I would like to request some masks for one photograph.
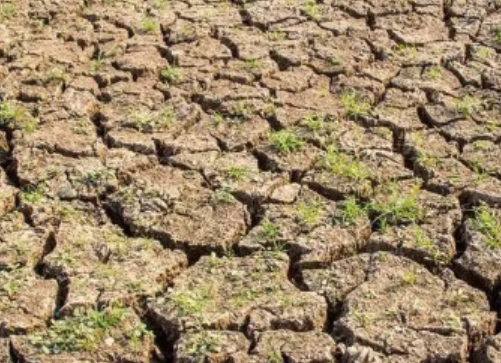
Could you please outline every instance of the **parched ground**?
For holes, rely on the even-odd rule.
[[[501,253],[501,1],[495,0],[0,0],[0,363],[148,363],[501,363]]]

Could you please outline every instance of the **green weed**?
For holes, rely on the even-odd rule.
[[[239,181],[243,179],[247,176],[249,175],[249,169],[244,167],[239,167],[233,166],[235,167],[231,167],[226,171],[227,177],[235,181]]]
[[[474,217],[472,220],[472,224],[473,228],[485,236],[487,245],[489,249],[495,250],[501,248],[501,218],[493,211],[485,205],[478,206],[474,210]]]
[[[420,188],[417,184],[407,195],[402,195],[402,194],[395,184],[388,184],[385,189],[388,194],[384,201],[378,202],[373,202],[369,204],[370,210],[374,212],[376,216],[375,220],[383,230],[391,223],[395,223],[399,222],[404,223],[414,223],[420,221],[422,218],[424,213],[419,205],[418,198]]]
[[[276,242],[279,238],[281,234],[280,231],[279,226],[273,223],[268,219],[266,218],[263,222],[261,226],[261,229],[259,235],[263,239],[268,242]]]
[[[259,69],[261,66],[260,61],[257,59],[246,59],[244,63],[244,67],[247,71],[252,72],[259,70]]]
[[[8,20],[12,18],[15,14],[16,12],[16,8],[14,4],[8,3],[6,4],[0,5],[0,21]]]
[[[282,154],[288,154],[296,152],[300,150],[305,146],[305,142],[299,137],[293,133],[283,130],[282,131],[274,132],[270,134],[270,140],[272,145],[275,150]]]
[[[318,115],[308,115],[303,118],[303,123],[307,129],[311,132],[317,132],[321,130],[324,126],[324,118]]]
[[[484,103],[482,100],[472,96],[465,96],[461,98],[456,100],[455,101],[454,106],[457,111],[462,114],[466,116],[468,116],[477,111],[481,109]]]
[[[425,72],[425,76],[430,79],[434,80],[438,80],[442,77],[443,73],[442,69],[439,67],[431,67]]]
[[[354,157],[351,157],[346,154],[341,152],[335,148],[331,147],[327,151],[323,158],[323,163],[325,168],[329,170],[334,174],[341,177],[352,179],[359,181],[363,181],[368,179],[371,175],[370,169],[367,167]]]
[[[317,19],[320,14],[320,12],[319,8],[317,4],[314,0],[307,0],[304,5],[302,9],[305,14],[311,19]]]
[[[495,39],[497,43],[501,44],[501,28],[497,28],[499,29],[495,30]]]
[[[202,285],[192,289],[174,292],[170,295],[169,299],[176,305],[179,316],[192,316],[196,314],[199,314],[205,311],[213,304],[218,290],[217,286],[211,283],[206,283]]]
[[[30,203],[35,204],[39,203],[43,198],[45,193],[45,186],[42,182],[36,186],[31,186],[31,185],[24,188],[21,194],[21,198],[22,200]]]
[[[359,204],[355,197],[351,196],[339,205],[338,216],[340,218],[342,225],[350,226],[354,224],[363,217],[367,215],[366,208]]]
[[[174,84],[178,83],[181,79],[181,75],[177,67],[169,65],[164,69],[161,72],[160,76],[162,81],[169,84]]]
[[[312,203],[308,204],[304,203],[299,203],[297,211],[297,215],[303,224],[310,226],[318,223],[320,217],[323,210],[323,205],[320,203]]]
[[[137,113],[132,115],[130,119],[124,123],[124,126],[134,128],[140,131],[145,132],[149,132],[153,131],[157,129],[162,130],[168,129],[175,121],[176,116],[174,111],[171,107],[167,107],[159,112],[143,113]]]
[[[30,116],[27,116],[23,111],[7,101],[5,101],[0,103],[0,127],[6,127],[20,129],[27,133],[30,133],[34,131],[38,125],[37,120]]]
[[[201,359],[198,361],[203,362],[206,355],[210,353],[214,353],[218,352],[221,344],[221,338],[214,333],[210,332],[203,331],[189,336],[186,346],[187,352],[190,356]]]
[[[158,32],[159,30],[159,25],[156,20],[150,17],[144,17],[140,24],[140,28],[143,32],[147,33],[151,33]]]
[[[411,270],[404,273],[404,275],[402,277],[402,283],[405,285],[415,285],[415,284],[417,281],[417,275],[415,271]]]
[[[49,329],[43,332],[28,336],[28,341],[42,353],[47,354],[58,354],[62,352],[95,351],[110,334],[113,330],[122,326],[125,328],[124,335],[130,339],[140,342],[151,334],[142,323],[134,325],[123,323],[130,313],[127,309],[119,307],[110,307],[101,311],[91,310],[77,310],[71,318],[55,321]]]
[[[371,105],[367,102],[359,95],[353,91],[347,91],[341,94],[341,104],[349,116],[356,118],[362,116],[367,116],[371,114],[372,109]]]

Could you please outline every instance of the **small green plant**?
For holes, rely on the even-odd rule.
[[[84,310],[77,309],[72,317],[66,319],[54,321],[48,330],[28,336],[28,341],[42,353],[47,354],[57,354],[62,352],[95,351],[111,333],[116,328],[121,327],[125,329],[124,334],[130,339],[137,340],[138,343],[142,342],[147,336],[151,337],[151,332],[147,331],[145,325],[141,323],[137,324],[124,324],[126,319],[130,313],[128,309],[117,307],[109,307],[101,311],[93,310]]]
[[[174,111],[171,107],[167,107],[162,110],[158,112],[138,113],[132,115],[130,119],[124,123],[124,126],[134,128],[140,131],[145,132],[151,132],[157,130],[164,130],[169,128],[175,121],[176,116]]]
[[[323,205],[320,203],[312,203],[308,204],[304,203],[300,203],[298,207],[297,214],[301,222],[308,226],[315,225],[318,221],[320,217],[323,210]]]
[[[223,123],[224,121],[224,117],[219,113],[215,113],[213,116],[213,120],[216,125],[219,125]]]
[[[159,30],[159,25],[155,19],[151,17],[146,17],[141,21],[140,28],[141,30],[146,33],[151,33],[158,32]]]
[[[287,38],[287,34],[284,32],[278,31],[274,31],[272,32],[268,32],[268,38],[272,41],[282,41],[286,39]]]
[[[402,44],[398,44],[395,49],[395,51],[398,55],[411,58],[415,58],[416,57],[418,53],[416,47],[412,45]]]
[[[7,271],[0,271],[0,277],[2,277],[2,281],[7,281],[2,285],[0,285],[0,297],[4,295],[10,298],[18,291],[20,287],[17,281],[11,276],[9,274]]]
[[[224,188],[215,192],[213,196],[212,201],[213,205],[227,204],[231,204],[235,202],[235,198],[228,189]]]
[[[326,169],[331,171],[334,174],[341,177],[362,181],[369,179],[371,173],[369,169],[355,157],[350,156],[340,151],[333,147],[330,147],[323,157],[323,164]]]
[[[442,76],[443,73],[441,68],[439,67],[431,67],[425,72],[425,76],[430,79],[435,80],[439,80]]]
[[[423,211],[419,205],[418,198],[420,187],[418,184],[406,195],[401,193],[396,184],[392,183],[385,186],[385,192],[387,194],[383,201],[369,203],[369,209],[376,215],[375,220],[381,229],[385,229],[390,223],[395,223],[399,222],[404,223],[414,223],[420,221],[423,216]]]
[[[216,285],[212,283],[206,283],[192,289],[173,292],[168,298],[176,305],[179,316],[191,316],[202,313],[208,309],[214,302],[218,289]]]
[[[363,217],[367,215],[367,211],[363,206],[359,204],[355,197],[352,196],[341,203],[340,202],[338,216],[340,218],[342,225],[350,226],[354,224]]]
[[[43,183],[41,183],[36,186],[31,186],[31,185],[24,188],[21,194],[22,201],[23,200],[33,204],[37,204],[38,203],[43,199],[45,191],[45,187]]]
[[[65,68],[55,67],[51,69],[50,69],[47,74],[45,78],[45,82],[44,83],[48,85],[58,85],[63,83],[63,84],[68,82],[70,77],[68,72]]]
[[[323,124],[324,119],[321,116],[317,115],[308,115],[304,117],[302,121],[305,126],[309,131],[314,133],[320,131],[324,126],[324,122]]]
[[[474,208],[474,217],[472,220],[472,224],[473,228],[482,234],[486,239],[486,243],[489,249],[496,250],[501,248],[501,220],[500,216],[485,205],[481,205],[481,206]]]
[[[415,271],[414,270],[410,270],[410,271],[405,272],[403,276],[402,277],[402,283],[405,285],[415,285],[415,284],[417,281],[417,275]]]
[[[279,239],[280,235],[280,230],[279,226],[273,223],[268,219],[266,218],[263,222],[261,226],[261,231],[260,229],[259,236],[262,238],[267,242],[275,242]]]
[[[482,140],[478,140],[472,143],[475,150],[479,150],[486,151],[484,150],[489,150],[495,145],[490,141]]]
[[[16,12],[16,8],[14,4],[9,3],[5,3],[7,4],[0,5],[0,21],[8,20],[14,16]]]
[[[95,57],[95,59],[92,59],[90,63],[90,71],[93,72],[98,72],[102,67],[104,63],[105,59],[106,56],[104,52],[100,51],[98,51]]]
[[[499,28],[495,30],[495,40],[497,43],[501,44],[501,28]]]
[[[112,170],[105,168],[101,169],[90,171],[85,174],[80,178],[78,180],[79,183],[88,187],[94,186],[98,186],[105,182],[114,178],[115,176]]]
[[[236,117],[240,120],[244,121],[249,120],[251,119],[254,113],[254,107],[250,104],[246,103],[242,101],[237,101],[233,108],[233,112]]]
[[[300,151],[305,146],[305,142],[299,137],[293,133],[285,130],[281,130],[283,131],[274,132],[270,134],[270,140],[273,148],[277,151],[282,154],[288,154]]]
[[[221,344],[221,340],[217,333],[211,332],[203,331],[189,336],[189,338],[186,344],[186,348],[187,352],[191,357],[198,358],[200,362],[204,362],[204,357],[209,353],[214,353],[218,352]]]
[[[441,160],[438,158],[428,155],[427,153],[423,151],[419,151],[417,154],[417,158],[416,159],[417,163],[423,167],[428,168],[434,168],[438,166],[440,164]]]
[[[172,65],[170,65],[166,67],[166,68],[162,70],[160,76],[162,81],[169,84],[174,84],[178,83],[181,79],[181,75],[178,68]]]
[[[342,106],[350,117],[357,118],[361,116],[366,116],[370,115],[372,109],[371,105],[367,102],[359,95],[353,91],[347,91],[342,93],[341,98],[341,104]]]
[[[283,358],[281,353],[280,351],[273,348],[267,353],[266,362],[267,363],[281,363],[283,362]]]
[[[320,12],[319,8],[317,4],[314,0],[307,0],[304,5],[303,8],[303,12],[311,19],[317,19],[320,14]]]
[[[153,8],[158,9],[156,10],[161,10],[165,8],[167,4],[167,1],[165,0],[155,0],[153,3]]]
[[[239,181],[245,178],[249,173],[249,169],[244,167],[240,167],[234,166],[228,169],[226,173],[228,177],[229,178],[235,181]]]
[[[247,71],[252,72],[259,70],[259,69],[261,66],[260,61],[257,59],[247,59],[246,61],[245,59],[244,67]]]
[[[6,127],[20,129],[27,133],[30,133],[34,131],[38,125],[37,120],[30,116],[27,116],[22,110],[18,108],[8,101],[3,101],[5,102],[0,102],[0,127]]]
[[[476,97],[470,96],[465,96],[461,98],[456,100],[455,101],[454,106],[457,111],[462,114],[466,116],[468,116],[477,111],[481,109],[484,103],[482,100]]]

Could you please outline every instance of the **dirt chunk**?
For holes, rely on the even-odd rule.
[[[80,310],[73,316],[54,321],[50,327],[45,330],[34,332],[26,336],[15,336],[11,338],[14,355],[19,359],[29,363],[42,362],[51,363],[74,360],[90,362],[112,362],[117,360],[135,363],[148,363],[153,345],[153,337],[131,308],[112,307],[100,311],[92,310]]]
[[[249,336],[262,331],[280,329],[289,329],[295,331],[308,331],[322,329],[326,318],[326,302],[316,294],[297,290],[287,279],[288,259],[283,253],[265,252],[242,258],[232,257],[218,258],[214,256],[203,257],[184,274],[174,280],[172,290],[150,301],[149,310],[153,317],[169,337],[174,338],[181,332],[204,329],[235,330],[244,328]],[[208,273],[211,278],[207,279]]]
[[[25,334],[37,329],[43,328],[52,315],[56,306],[56,299],[58,292],[58,284],[53,280],[44,280],[36,276],[29,266],[10,270],[0,270],[0,310],[2,313],[0,319],[0,336],[8,336],[12,334]]]
[[[157,238],[167,246],[184,249],[195,255],[199,255],[203,252],[216,250],[221,251],[227,250],[236,243],[245,230],[246,226],[246,208],[229,193],[224,190],[213,191],[207,188],[204,180],[198,172],[192,171],[183,171],[179,169],[165,166],[155,166],[155,167],[130,173],[125,177],[126,185],[110,197],[108,204],[111,209],[135,235],[146,236]]]
[[[164,250],[158,241],[151,239],[129,238],[118,228],[113,225],[98,210],[79,210],[70,204],[66,207],[54,237],[55,245],[53,251],[44,257],[42,265],[44,274],[56,278],[66,286],[66,300],[62,308],[62,313],[67,313],[81,306],[88,307],[97,304],[132,303],[141,297],[152,296],[160,290],[187,265],[187,257],[179,251]]]

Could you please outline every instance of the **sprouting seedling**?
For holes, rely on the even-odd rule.
[[[501,28],[499,28],[495,30],[495,39],[497,43],[501,44]]]
[[[270,134],[270,140],[273,148],[282,154],[288,154],[296,152],[300,150],[304,147],[305,143],[303,140],[296,135],[288,131],[282,130],[283,131],[274,132]]]
[[[321,116],[312,114],[313,115],[308,115],[303,118],[303,123],[307,129],[311,132],[317,132],[322,129],[324,125],[323,121],[324,121],[322,117]]]
[[[474,208],[474,217],[472,220],[472,225],[474,229],[478,231],[485,236],[487,246],[491,249],[495,250],[501,248],[501,217],[485,205],[481,205],[481,206]]]
[[[466,116],[468,116],[482,108],[484,104],[484,102],[480,99],[476,97],[470,96],[465,96],[461,98],[456,100],[454,104],[455,107],[458,112]]]
[[[233,166],[227,170],[227,176],[231,179],[237,181],[239,181],[246,177],[249,173],[249,172],[248,168],[242,167]]]
[[[150,33],[157,32],[159,29],[159,25],[155,19],[151,17],[146,17],[141,21],[140,28],[141,30],[146,33]]]
[[[359,95],[353,91],[347,91],[341,94],[341,104],[349,116],[356,118],[362,116],[366,116],[370,114],[372,109],[371,105],[367,102]]]
[[[172,65],[167,66],[164,70],[162,70],[160,75],[162,81],[167,83],[170,84],[174,84],[178,83],[181,79],[181,73],[180,73],[178,68]]]
[[[258,59],[250,58],[252,59],[247,59],[244,64],[244,68],[248,71],[250,72],[257,71],[260,67],[261,65],[259,60]]]
[[[304,13],[310,18],[313,19],[317,19],[320,13],[317,3],[313,0],[307,0],[304,5],[303,8]]]
[[[8,20],[14,16],[16,12],[16,8],[14,4],[8,3],[6,4],[0,5],[0,21]]]

